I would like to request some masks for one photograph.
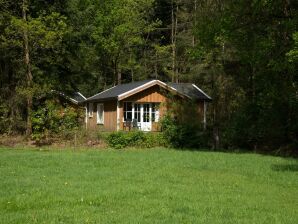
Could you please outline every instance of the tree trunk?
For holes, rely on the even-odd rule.
[[[116,86],[117,82],[117,59],[116,59],[114,60],[113,61],[113,74],[114,72],[113,76],[114,74],[113,81],[114,79],[113,86]]]
[[[213,131],[214,137],[214,148],[215,150],[219,149],[220,142],[219,133],[219,128],[218,127],[214,127]]]
[[[297,96],[297,92],[295,90],[295,83],[294,78],[291,72],[286,72],[289,74],[285,76],[284,77],[286,85],[287,86],[292,88],[288,88],[288,90],[286,94],[286,96],[288,99],[286,102],[285,106],[287,113],[286,123],[285,128],[285,136],[286,142],[290,142],[289,141],[293,142],[293,136],[295,136],[296,135],[292,132],[290,127],[292,127],[293,121],[293,114],[296,114],[291,111],[295,111],[295,110],[290,102],[291,96],[292,94]],[[284,0],[283,7],[283,12],[285,17],[289,22],[289,17],[291,16],[291,12],[290,1],[288,0]],[[286,48],[290,45],[290,41],[289,28],[287,28],[283,33],[283,39],[284,47]]]
[[[122,74],[121,73],[121,69],[118,69],[117,74],[117,82],[119,86],[121,84]]]
[[[22,18],[24,22],[26,25],[24,28],[23,32],[23,36],[24,60],[26,68],[26,74],[27,88],[31,88],[32,86],[33,79],[31,71],[30,57],[29,48],[28,27],[27,29],[27,18],[28,2],[27,0],[23,0],[22,7]],[[32,106],[32,94],[31,92],[26,96],[27,98],[27,120],[26,135],[30,135],[32,132],[32,124],[31,120]]]
[[[131,69],[130,67],[131,73],[131,81],[134,82],[134,65],[131,65]],[[132,61],[132,53],[130,53],[130,61]],[[133,52],[132,49],[131,52]]]
[[[192,30],[196,29],[197,19],[196,15],[197,17],[197,0],[194,0],[194,16],[193,14],[194,20],[194,29]],[[193,33],[192,40],[192,44],[193,48],[195,45],[196,39],[195,41],[195,36]]]
[[[134,81],[134,71],[135,70],[131,69],[131,79],[133,83]]]
[[[157,52],[155,52],[155,57],[154,68],[155,78],[158,79],[158,64],[157,66],[158,61]]]
[[[175,82],[177,83],[179,82],[178,71],[177,61],[176,46],[177,35],[178,19],[178,4],[176,7],[175,25],[174,40],[174,60],[175,70],[174,74],[175,78]]]
[[[175,80],[175,57],[176,53],[174,52],[176,52],[175,39],[174,37],[175,33],[175,25],[174,8],[174,4],[173,0],[172,0],[171,15],[171,23],[172,21],[171,30],[171,36],[172,52],[172,78],[171,78],[173,83]]]

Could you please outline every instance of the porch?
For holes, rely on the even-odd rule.
[[[159,130],[158,126],[158,122],[160,117],[160,103],[151,103],[127,102],[123,102],[123,112],[120,117],[121,121],[121,125],[120,125],[122,130],[130,131],[130,130],[153,131],[157,131]]]

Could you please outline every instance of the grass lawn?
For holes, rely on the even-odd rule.
[[[118,223],[209,223],[213,224],[222,223],[298,223],[298,160],[252,154],[241,154],[210,152],[179,151],[164,149],[140,150],[127,150],[117,151],[113,150],[93,151],[44,151],[0,149],[0,223]]]

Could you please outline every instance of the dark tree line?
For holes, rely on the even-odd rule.
[[[296,148],[298,143],[298,81],[297,68],[298,60],[297,1],[289,0],[266,1],[236,0],[113,0],[109,1],[87,0],[53,0],[49,1],[27,0],[0,0],[0,133],[31,133],[31,111],[39,105],[39,100],[52,89],[60,90],[65,92],[79,90],[87,97],[116,84],[151,78],[155,78],[166,81],[195,83],[211,95],[213,101],[209,108],[208,121],[213,147],[235,147],[255,149],[262,148],[274,149],[286,147]]]

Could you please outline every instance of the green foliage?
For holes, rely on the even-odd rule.
[[[169,145],[176,148],[193,148],[210,147],[210,136],[209,129],[204,131],[203,118],[203,111],[199,112],[199,106],[197,105],[203,106],[203,103],[194,102],[185,100],[178,100],[169,95],[169,100],[166,105],[167,109],[166,113],[161,119],[160,123],[163,135]]]
[[[198,48],[196,56],[203,61],[200,81],[210,84],[205,89],[209,87],[213,101],[210,108],[212,112],[209,118],[219,144],[223,147],[242,147],[252,149],[269,149],[283,147],[296,141],[297,137],[296,133],[297,107],[294,106],[293,101],[297,101],[297,65],[296,61],[297,39],[297,4],[293,2],[281,1],[250,1],[241,0],[237,1],[225,1],[221,2],[215,1],[202,2],[201,6],[198,11],[195,35],[199,41]]]
[[[109,146],[110,146],[117,149],[124,148],[131,145],[132,144],[137,144],[139,140],[140,141],[143,141],[145,137],[143,132],[136,131],[130,132],[126,132],[118,131],[120,132],[115,132],[109,135],[107,139]]]
[[[10,102],[0,102],[0,134],[16,134],[25,130],[26,125],[21,115],[23,115],[16,108],[13,104],[16,102],[12,101]]]
[[[167,115],[163,117],[161,121],[162,133],[168,144],[173,147],[178,148],[203,148],[208,147],[208,145],[209,137],[207,131],[204,131],[202,125],[198,124],[195,122],[185,122],[179,123],[178,120],[169,115]]]
[[[109,145],[109,146],[114,148],[119,149],[127,147],[133,147],[150,148],[160,146],[165,146],[166,142],[161,133],[145,133],[141,131],[132,131],[128,132],[118,131],[119,132],[114,132],[108,135],[107,139],[106,139]]]
[[[46,139],[50,136],[57,135],[61,137],[65,137],[69,133],[77,129],[80,125],[79,120],[81,116],[80,111],[76,109],[71,106],[63,106],[51,100],[47,100],[44,105],[39,106],[32,114],[32,130],[33,128],[32,137],[34,140],[39,141]]]
[[[208,107],[208,121],[213,133],[213,148],[223,147],[268,148],[281,148],[289,146],[297,148],[298,119],[297,94],[298,79],[297,72],[298,14],[296,1],[240,0],[207,1],[155,0],[118,0],[102,1],[94,0],[38,1],[26,1],[26,20],[22,16],[22,1],[0,0],[0,133],[23,133],[27,115],[26,97],[32,96],[35,107],[48,90],[54,89],[62,91],[80,91],[89,96],[116,84],[118,74],[122,76],[123,82],[153,78],[169,81],[171,76],[176,77],[178,82],[188,82],[195,83],[212,97],[213,101]],[[178,128],[169,128],[169,132],[180,139],[175,145],[182,147],[183,136],[195,135],[192,139],[201,139],[200,131],[187,133],[190,129],[200,130],[185,117],[177,122]],[[24,31],[28,31],[30,62],[33,80],[29,88],[25,79],[26,69],[24,57]],[[47,118],[45,110],[36,111],[36,128],[42,133],[49,132],[47,126],[44,131],[42,125]],[[182,127],[182,123],[189,123],[190,127]],[[52,130],[59,129],[53,124]],[[185,115],[193,114],[186,110]]]
[[[170,146],[164,136],[162,132],[147,132],[149,133],[145,133],[145,137],[144,141],[138,142],[137,147],[144,148],[162,147],[168,147]]]
[[[297,64],[298,60],[298,32],[295,32],[293,35],[294,46],[293,47],[287,54],[287,56],[290,62],[296,62]]]

